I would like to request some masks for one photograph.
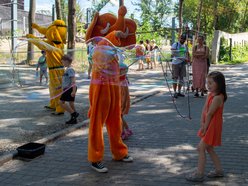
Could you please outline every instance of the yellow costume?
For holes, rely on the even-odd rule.
[[[56,109],[56,113],[63,113],[64,111],[62,107],[60,107],[59,103],[60,95],[62,91],[62,86],[61,88],[62,81],[62,77],[64,73],[64,68],[61,59],[63,55],[63,51],[64,45],[66,42],[67,29],[65,24],[64,21],[60,20],[55,20],[50,26],[46,27],[41,27],[36,24],[33,24],[32,27],[36,29],[39,33],[43,34],[46,38],[46,40],[43,40],[40,39],[31,34],[27,34],[27,38],[32,38],[32,40],[28,41],[35,45],[40,49],[46,51],[46,59],[47,65],[49,69],[49,76],[50,80],[49,82],[50,102],[49,107]],[[41,42],[43,41],[46,43],[45,44]]]
[[[86,41],[96,36],[104,37],[108,40],[102,39],[96,46],[92,57],[93,61],[92,76],[89,93],[90,104],[89,115],[90,119],[88,149],[88,160],[91,162],[100,162],[103,158],[104,149],[103,132],[102,133],[103,126],[105,123],[108,133],[111,151],[114,159],[119,160],[123,159],[128,153],[127,147],[123,142],[121,138],[122,127],[121,120],[121,98],[119,72],[119,67],[116,50],[115,46],[122,47],[131,45],[136,43],[135,30],[136,32],[136,26],[135,22],[129,19],[125,19],[124,17],[127,11],[125,6],[120,6],[118,13],[118,18],[109,13],[101,15],[96,14],[86,33]]]

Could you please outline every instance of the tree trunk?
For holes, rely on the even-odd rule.
[[[29,5],[30,5],[29,15],[28,19],[29,17],[29,34],[33,34],[32,22],[33,23],[35,22],[35,18],[36,4],[36,0],[31,0]],[[27,60],[27,63],[30,64],[31,64],[31,60],[35,59],[34,58],[34,45],[30,42],[28,42]]]
[[[214,17],[213,26],[214,30],[217,30],[217,26],[218,16],[218,9],[217,11],[218,5],[218,0],[215,0],[214,3]]]
[[[179,0],[179,28],[178,37],[180,37],[182,33],[182,26],[183,20],[182,16],[183,10],[183,1],[185,0]]]
[[[59,0],[55,0],[56,11],[57,19],[58,19],[62,20],[62,16],[61,7],[61,1]]]
[[[198,14],[197,19],[197,26],[196,39],[198,37],[200,30],[201,20],[201,16],[202,10],[203,0],[199,0]]]
[[[248,5],[248,1],[247,1],[244,14],[243,19],[243,21],[241,21],[241,25],[240,32],[245,32],[246,28],[245,24],[246,22],[247,17]]]
[[[74,59],[74,53],[73,49],[75,49],[75,43],[76,27],[76,0],[69,0],[68,3],[68,46],[67,48],[69,49],[68,54],[70,54]]]

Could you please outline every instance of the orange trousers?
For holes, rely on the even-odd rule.
[[[89,116],[90,118],[89,132],[88,145],[88,160],[91,162],[97,162],[102,161],[104,153],[104,149],[103,128],[105,122],[110,144],[111,151],[114,159],[119,160],[123,159],[128,153],[127,146],[123,142],[121,138],[122,127],[121,118],[121,100],[120,87],[119,85],[101,84],[90,84],[89,96],[90,102]],[[94,75],[92,75],[92,79],[94,79]]]

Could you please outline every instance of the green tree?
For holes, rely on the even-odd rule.
[[[141,0],[139,3],[135,2],[133,4],[138,6],[137,11],[140,11],[141,13],[140,21],[138,23],[139,26],[138,29],[139,32],[147,32],[152,31],[149,33],[144,33],[137,38],[144,40],[147,39],[153,39],[159,36],[163,36],[167,35],[167,30],[164,28],[168,27],[168,15],[171,14],[172,10],[172,5],[171,7],[172,1],[170,0]]]
[[[29,17],[28,15],[29,23],[29,34],[33,34],[34,32],[33,33],[32,23],[36,22],[35,21],[35,17],[36,5],[36,0],[32,0],[31,2],[30,0],[29,8],[30,6],[29,13]],[[28,42],[27,57],[27,61],[29,65],[30,63],[30,61],[33,60],[34,56],[34,45],[30,42]]]
[[[68,3],[68,44],[67,48],[70,49],[75,49],[75,44],[76,28],[76,0],[69,0]],[[72,51],[67,52],[70,53],[73,58],[74,58],[74,51],[70,50]]]
[[[57,19],[62,19],[61,5],[61,0],[55,0],[55,4],[56,10]]]

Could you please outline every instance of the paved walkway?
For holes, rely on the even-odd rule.
[[[129,153],[134,159],[133,163],[116,162],[112,160],[109,148],[107,136],[105,130],[105,152],[104,163],[109,168],[109,172],[105,174],[98,173],[91,169],[87,161],[87,127],[72,132],[62,138],[57,139],[54,143],[47,145],[45,154],[31,161],[11,160],[0,167],[0,185],[91,185],[114,185],[118,184],[125,185],[192,185],[184,179],[184,175],[196,167],[197,161],[197,157],[196,146],[199,141],[196,133],[199,128],[199,122],[201,109],[205,99],[190,99],[191,103],[192,120],[186,120],[179,117],[174,109],[167,91],[163,91],[133,105],[128,116],[126,117],[128,122],[134,133],[126,142],[129,148]],[[200,185],[248,185],[248,161],[247,157],[248,152],[247,105],[248,64],[232,67],[228,66],[218,67],[226,76],[228,88],[227,89],[229,97],[225,106],[224,116],[223,139],[223,146],[216,149],[220,157],[226,174],[225,178],[216,180],[206,179],[205,183]],[[212,169],[209,158],[206,171]],[[183,98],[177,100],[177,104],[183,103]]]
[[[49,101],[48,89],[47,85],[39,86],[38,78],[35,78],[35,68],[33,67],[24,66],[20,65],[15,68],[17,72],[15,75],[21,83],[22,87],[13,86],[11,83],[11,68],[7,65],[0,65],[0,72],[1,77],[0,86],[0,144],[0,165],[1,163],[1,156],[21,145],[30,141],[34,141],[55,133],[63,129],[69,128],[64,122],[70,118],[69,114],[65,112],[65,116],[53,116],[44,107]],[[161,90],[166,89],[163,83],[162,70],[145,71],[137,73],[132,65],[131,71],[129,71],[131,98],[135,102],[148,94],[152,93],[157,90]],[[79,119],[79,125],[83,121],[87,119],[87,115],[89,104],[88,97],[89,81],[86,74],[80,72],[77,76],[77,81],[78,89],[75,104],[77,110],[80,114]]]

